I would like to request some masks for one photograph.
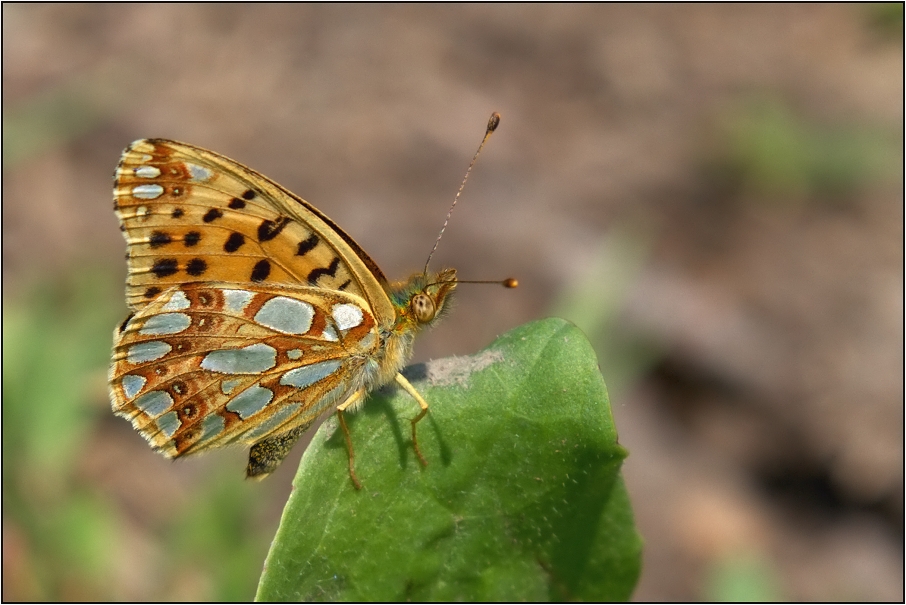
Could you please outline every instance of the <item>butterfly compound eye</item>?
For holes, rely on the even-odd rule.
[[[413,312],[416,318],[419,323],[427,323],[434,319],[436,311],[433,300],[427,295],[422,293],[418,293],[412,299],[410,305]]]

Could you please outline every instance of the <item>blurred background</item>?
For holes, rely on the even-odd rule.
[[[253,167],[315,204],[354,237],[392,278],[420,270],[492,111],[504,117],[475,170],[433,264],[455,266],[463,279],[519,278],[521,288],[462,287],[452,316],[417,342],[415,361],[477,352],[499,334],[531,320],[558,314],[577,323],[595,344],[628,460],[623,468],[646,547],[638,600],[900,600],[904,599],[903,371],[903,4],[386,6],[366,5],[2,5],[3,16],[3,533],[3,600],[250,600],[302,448],[268,482],[244,482],[245,452],[236,448],[173,463],[153,453],[126,422],[111,415],[105,389],[112,329],[124,316],[125,247],[112,209],[111,176],[124,146],[138,137],[170,137],[214,150]]]

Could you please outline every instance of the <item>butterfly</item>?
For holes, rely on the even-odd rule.
[[[375,262],[348,234],[312,205],[256,171],[212,151],[166,139],[138,139],[124,151],[114,176],[114,208],[127,244],[126,300],[131,313],[115,330],[108,386],[114,414],[127,418],[157,452],[173,459],[229,444],[251,445],[246,477],[263,478],[276,469],[302,434],[327,410],[334,406],[347,443],[350,476],[356,488],[362,487],[354,470],[354,450],[344,414],[360,405],[370,391],[395,381],[421,408],[411,422],[414,451],[423,465],[427,463],[418,446],[416,426],[428,411],[428,403],[400,372],[411,356],[414,336],[442,316],[458,283],[455,269],[418,273],[401,282],[390,283]],[[500,121],[496,112],[489,122],[482,146]],[[515,279],[503,283],[515,288]]]

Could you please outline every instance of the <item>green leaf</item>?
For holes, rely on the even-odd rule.
[[[409,421],[419,409],[412,399],[396,388],[374,393],[361,413],[348,417],[362,490],[355,490],[348,476],[345,443],[334,417],[323,424],[303,457],[283,517],[267,558],[256,598],[269,601],[328,600],[379,601],[628,600],[639,574],[641,545],[619,470],[627,451],[619,445],[606,391],[591,345],[577,328],[564,320],[550,319],[518,327],[475,356],[441,360],[410,369],[409,378],[432,406],[418,426],[419,444],[430,465],[422,469],[413,451]]]

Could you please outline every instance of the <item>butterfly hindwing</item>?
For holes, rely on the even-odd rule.
[[[374,355],[379,345],[378,327],[363,298],[353,294],[310,287],[271,286],[224,283],[191,283],[166,289],[117,328],[109,383],[115,412],[129,419],[155,448],[172,457],[227,443],[253,444],[311,422],[329,405],[339,403],[362,386],[365,374],[364,359]]]
[[[364,298],[381,324],[392,323],[396,314],[385,292],[386,280],[378,267],[354,241],[315,208],[262,175],[223,156],[182,143],[160,139],[147,139],[134,142],[124,153],[115,175],[114,202],[128,245],[127,303],[136,312],[171,286],[193,281],[262,284],[293,284],[347,292]]]

